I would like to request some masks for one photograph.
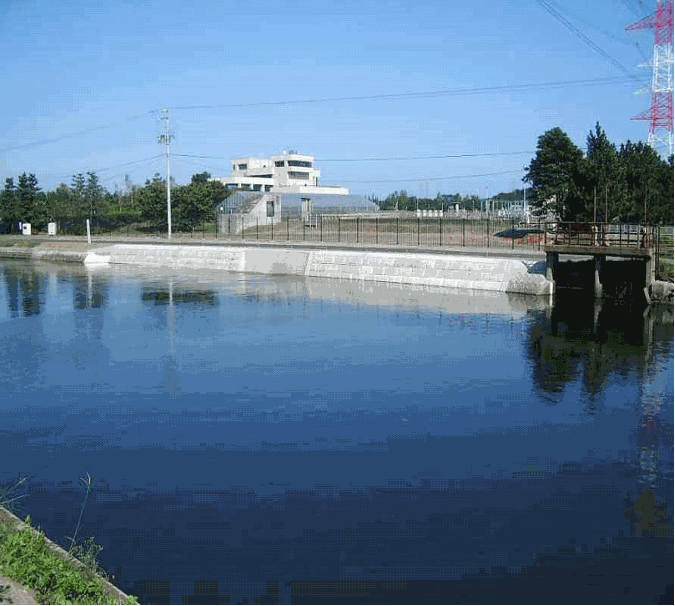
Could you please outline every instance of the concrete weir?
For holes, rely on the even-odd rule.
[[[553,291],[553,283],[540,273],[531,273],[526,263],[518,259],[494,256],[435,254],[362,250],[338,250],[273,247],[151,245],[132,245],[120,244],[94,250],[88,253],[85,259],[85,265],[115,264],[182,269],[199,268],[271,275],[291,275],[348,280],[359,280],[403,284],[496,291],[536,295],[550,295]]]

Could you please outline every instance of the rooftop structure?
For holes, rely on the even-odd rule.
[[[321,172],[315,167],[314,156],[298,153],[292,150],[267,158],[244,157],[232,159],[232,171],[229,177],[216,178],[229,189],[274,193],[328,194],[337,195],[349,195],[348,189],[338,186],[319,186],[319,179]]]

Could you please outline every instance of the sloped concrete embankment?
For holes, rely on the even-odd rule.
[[[78,246],[78,243],[68,243],[67,248],[59,247],[59,248],[43,246],[33,247],[18,246],[6,247],[0,247],[0,258],[35,261],[66,263],[76,263],[80,264],[84,263],[88,253],[86,249],[92,246]],[[80,250],[74,250],[74,248],[80,248]]]
[[[537,295],[551,295],[552,283],[539,273],[530,273],[524,261],[503,257],[488,257],[446,254],[423,254],[390,252],[288,249],[271,247],[258,248],[207,246],[114,245],[90,252],[84,262],[89,265],[105,263],[151,267],[168,267],[178,269],[201,268],[272,275],[293,275],[346,280],[360,280],[390,283],[497,291]]]

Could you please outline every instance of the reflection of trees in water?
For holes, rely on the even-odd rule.
[[[90,273],[83,275],[72,276],[73,290],[73,304],[75,309],[82,310],[90,308],[98,309],[103,307],[107,298],[108,283],[107,279],[99,276],[95,276]]]
[[[44,276],[35,271],[31,266],[4,266],[1,271],[6,287],[9,312],[12,317],[22,316],[26,317],[40,314],[43,302],[45,281]]]
[[[183,289],[175,288],[154,288],[144,287],[141,291],[141,300],[146,303],[152,303],[155,305],[168,305],[170,302],[180,304],[194,303],[203,305],[216,306],[220,303],[216,292],[212,290]]]
[[[557,298],[556,305],[536,315],[536,319],[530,323],[527,356],[531,363],[533,380],[537,389],[549,393],[562,392],[568,383],[581,379],[583,387],[589,397],[588,413],[594,413],[596,398],[610,379],[636,382],[640,394],[637,403],[643,408],[637,428],[637,457],[635,461],[640,492],[635,496],[628,495],[625,502],[625,516],[630,526],[632,537],[673,538],[673,518],[668,515],[667,503],[659,500],[656,494],[664,480],[659,448],[666,444],[672,444],[672,425],[660,422],[661,394],[646,394],[644,384],[648,379],[655,361],[654,350],[656,345],[672,349],[673,329],[672,312],[667,310],[644,310],[639,307],[624,306],[605,302],[601,306],[577,293],[567,293]]]
[[[624,379],[636,373],[641,378],[652,361],[651,347],[656,340],[672,340],[673,327],[672,317],[665,319],[636,306],[625,306],[606,302],[601,305],[575,291],[557,297],[556,304],[542,312],[536,312],[528,331],[529,342],[526,353],[532,368],[532,376],[536,388],[547,393],[563,392],[565,385],[581,377],[585,392],[596,396],[603,388],[611,374]]]

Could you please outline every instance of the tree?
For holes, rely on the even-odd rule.
[[[73,175],[71,186],[70,215],[81,217],[86,215],[86,182],[83,174]]]
[[[86,203],[87,216],[91,219],[102,211],[106,192],[99,182],[98,177],[95,172],[87,172],[87,180],[84,195]]]
[[[11,224],[13,231],[15,223],[19,220],[19,214],[17,192],[16,186],[12,177],[8,177],[5,182],[5,187],[0,198],[2,205],[0,211],[0,216],[3,222]]]
[[[179,217],[188,227],[193,228],[200,223],[213,218],[215,206],[227,197],[228,191],[220,181],[212,180],[209,173],[201,173],[192,176],[191,182],[188,186],[177,188],[177,206]]]
[[[36,223],[44,218],[44,198],[41,193],[36,176],[32,173],[29,174],[23,173],[18,178],[17,198],[19,215],[21,221],[27,223]]]
[[[536,155],[532,160],[523,179],[524,182],[531,183],[533,196],[530,205],[541,213],[553,213],[562,220],[573,220],[584,211],[583,193],[580,188],[583,153],[558,126],[539,136]]]
[[[211,178],[211,174],[207,172],[202,173],[194,174],[191,179],[191,185],[200,184],[207,184]]]
[[[71,200],[71,191],[65,183],[60,183],[55,190],[46,194],[46,204],[45,211],[49,219],[53,219],[59,216],[64,216],[69,214],[69,208]]]
[[[620,187],[618,176],[618,155],[615,147],[608,139],[600,124],[596,122],[595,133],[590,130],[587,140],[587,147],[586,158],[583,164],[583,181],[582,186],[585,191],[585,212],[587,220],[596,219],[603,222],[608,222],[616,218],[618,210],[617,200],[619,195]],[[606,206],[608,210],[608,216],[604,217]]]
[[[621,145],[618,155],[618,179],[621,185],[617,203],[617,219],[622,222],[643,222],[646,216],[647,222],[672,224],[673,210],[673,190],[672,161],[665,162],[652,147],[641,142],[635,143],[628,141]]]
[[[143,218],[147,220],[153,220],[160,225],[166,225],[167,221],[166,212],[166,182],[157,172],[151,180],[146,180],[144,187],[139,189],[135,195],[135,203],[137,204]]]

